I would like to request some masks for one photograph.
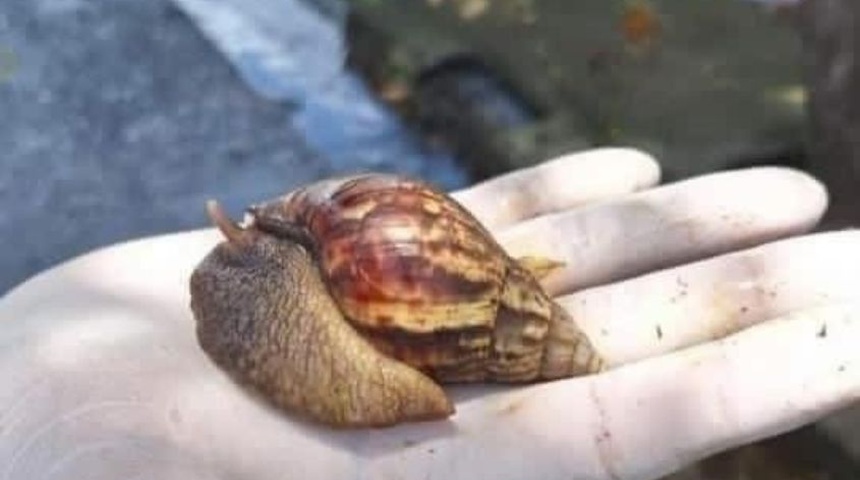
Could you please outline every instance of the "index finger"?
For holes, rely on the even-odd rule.
[[[452,193],[453,197],[469,209],[487,228],[494,229],[513,224],[537,216],[569,209],[596,201],[646,189],[660,182],[660,166],[654,159],[641,151],[625,148],[602,148],[562,156],[529,168],[522,169],[490,179],[468,188]]]

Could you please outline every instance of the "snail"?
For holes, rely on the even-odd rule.
[[[603,361],[567,312],[542,289],[539,280],[562,264],[545,258],[529,257],[514,260],[467,209],[432,184],[394,174],[364,174],[316,181],[283,196],[249,207],[243,224],[234,223],[214,200],[207,203],[208,216],[225,238],[196,267],[190,278],[191,307],[196,323],[197,342],[208,357],[235,382],[282,411],[337,428],[384,427],[406,422],[448,418],[455,409],[441,385],[474,382],[525,384],[593,373],[603,369]]]

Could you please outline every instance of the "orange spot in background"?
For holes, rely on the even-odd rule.
[[[661,31],[661,25],[660,20],[655,10],[647,3],[643,1],[634,1],[626,5],[622,14],[620,24],[620,30],[626,41],[631,44],[638,45],[643,45],[652,43],[659,35]]]

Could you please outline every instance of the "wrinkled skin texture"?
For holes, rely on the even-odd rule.
[[[238,381],[248,386],[279,407],[324,423],[335,425],[366,426],[386,425],[398,421],[448,417],[454,409],[442,389],[424,375],[379,353],[347,324],[328,296],[307,293],[325,291],[310,255],[299,245],[248,232],[248,236],[254,235],[254,241],[221,243],[191,275],[192,307],[198,320],[197,333],[200,344],[210,357]]]

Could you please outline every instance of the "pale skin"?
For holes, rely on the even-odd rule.
[[[228,479],[349,478],[652,480],[719,451],[784,432],[856,404],[860,391],[860,310],[855,305],[860,277],[860,231],[808,234],[826,209],[826,191],[813,179],[792,169],[762,168],[710,175],[659,187],[659,167],[653,159],[632,150],[606,149],[570,155],[476,185],[455,195],[491,229],[513,255],[549,257],[565,263],[545,279],[545,284],[587,332],[612,368],[600,375],[529,386],[447,388],[458,410],[449,420],[400,426],[383,430],[334,431],[294,419],[269,408],[234,385],[198,349],[188,303],[187,279],[194,266],[222,237],[213,229],[140,240],[98,251],[41,274],[0,300],[0,479],[89,478]]]

